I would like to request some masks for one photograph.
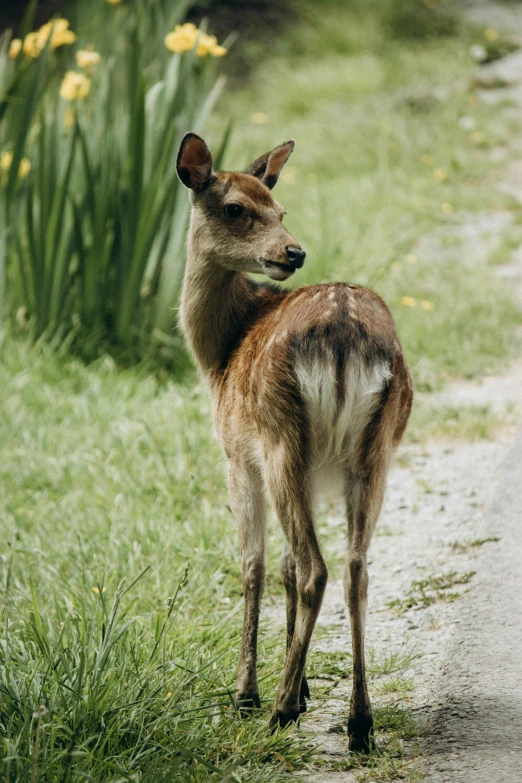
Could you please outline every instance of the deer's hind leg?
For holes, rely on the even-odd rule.
[[[300,702],[307,651],[320,607],[327,580],[327,570],[320,551],[314,528],[311,506],[309,480],[306,469],[306,444],[296,435],[292,441],[281,440],[276,446],[266,450],[265,463],[265,479],[278,517],[286,537],[291,558],[285,561],[291,567],[286,573],[288,620],[288,650],[282,679],[279,687],[270,725],[284,725],[293,720],[297,720],[301,711]],[[293,585],[293,570],[295,566],[295,593]]]
[[[280,566],[281,577],[286,593],[286,621],[287,625],[286,656],[288,657],[294,635],[298,600],[296,570],[295,560],[290,547],[287,543],[282,554]],[[299,700],[300,713],[306,712],[307,708],[307,701],[310,697],[310,692],[305,673],[303,673],[300,689]]]
[[[368,584],[367,553],[382,504],[386,483],[386,476],[392,448],[386,448],[382,442],[379,455],[369,467],[368,472],[355,474],[347,471],[346,480],[346,499],[348,526],[348,552],[344,580],[345,598],[349,611],[352,641],[353,663],[353,684],[348,724],[349,746],[352,751],[368,752],[374,746],[373,733],[373,718],[366,680],[364,647],[365,639],[365,624]]]
[[[257,640],[260,605],[265,581],[265,553],[266,523],[265,502],[261,477],[256,469],[244,463],[231,462],[229,466],[229,497],[239,533],[242,563],[242,575],[244,595],[244,622],[240,658],[236,677],[235,692],[235,707],[242,712],[260,706],[257,676]]]

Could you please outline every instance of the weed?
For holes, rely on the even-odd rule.
[[[396,694],[403,696],[415,689],[414,681],[411,678],[399,677],[393,677],[376,684],[374,687],[377,693],[381,695]]]
[[[479,538],[466,542],[461,542],[455,541],[450,544],[450,546],[454,551],[461,552],[467,552],[482,546],[487,543],[495,543],[501,540],[499,537],[487,537],[485,538]]]
[[[453,586],[468,584],[475,572],[468,572],[461,574],[454,571],[444,574],[430,576],[424,579],[413,582],[405,598],[398,598],[388,602],[387,606],[395,611],[398,616],[402,615],[406,610],[413,608],[423,608],[440,601],[450,602],[462,596],[462,592],[449,592]]]

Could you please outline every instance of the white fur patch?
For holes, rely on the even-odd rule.
[[[371,418],[386,383],[392,377],[387,363],[380,362],[368,367],[359,359],[348,359],[346,366],[345,391],[344,398],[339,411],[335,365],[333,360],[322,358],[311,362],[298,361],[296,371],[302,394],[307,406],[315,448],[313,467],[317,468],[322,464],[342,461],[351,461],[365,429]]]

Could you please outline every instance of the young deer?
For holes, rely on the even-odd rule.
[[[304,712],[309,692],[305,674],[305,659],[327,581],[327,572],[314,529],[313,500],[325,475],[338,477],[345,498],[348,527],[348,552],[344,584],[350,617],[353,652],[353,686],[348,725],[350,750],[367,750],[373,745],[372,716],[365,675],[364,632],[367,591],[367,552],[383,499],[390,458],[406,427],[412,400],[411,381],[390,312],[378,295],[360,286],[336,283],[287,290],[253,281],[246,273],[262,273],[273,280],[285,280],[304,264],[305,252],[282,225],[284,211],[270,193],[295,146],[292,139],[257,159],[243,173],[213,172],[211,154],[204,140],[190,132],[181,141],[177,164],[178,177],[190,191],[192,206],[185,277],[181,303],[181,325],[197,365],[210,384],[215,406],[215,424],[229,461],[229,494],[240,537],[244,594],[244,626],[234,701],[239,711],[260,706],[256,669],[258,619],[265,575],[265,489],[270,497],[288,542],[281,560],[281,577],[286,589],[287,633],[286,662],[270,723],[284,725]]]

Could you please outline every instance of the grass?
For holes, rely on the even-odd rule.
[[[49,349],[32,350],[12,343],[4,346],[0,398],[3,453],[1,476],[2,556],[0,566],[3,642],[0,648],[0,718],[4,736],[1,751],[8,780],[29,780],[35,762],[39,780],[65,780],[72,766],[78,779],[144,780],[285,780],[289,770],[302,766],[308,752],[297,737],[267,733],[267,719],[283,657],[284,634],[261,640],[261,691],[265,710],[260,717],[241,724],[228,714],[237,660],[241,618],[240,568],[234,524],[228,507],[221,458],[208,426],[209,408],[205,393],[132,371],[119,371],[108,358],[90,367],[54,356]],[[33,738],[39,721],[38,754]]]
[[[493,411],[489,405],[479,405],[473,404],[460,406],[430,401],[429,397],[424,396],[416,401],[406,435],[406,442],[421,443],[438,438],[469,442],[492,439],[497,433],[515,424],[518,416],[517,406],[507,406],[503,413]]]
[[[468,584],[475,572],[468,572],[460,574],[454,571],[438,575],[431,575],[421,580],[413,581],[407,594],[402,598],[395,598],[386,605],[400,617],[406,611],[413,608],[424,608],[440,601],[450,602],[462,597],[463,591],[451,591],[452,587]]]
[[[181,382],[144,366],[123,369],[105,356],[88,366],[37,344],[34,349],[9,334],[0,348],[0,436],[2,445],[0,510],[2,635],[0,641],[0,757],[8,781],[248,781],[254,783],[288,781],[309,762],[312,751],[297,730],[269,734],[266,724],[283,661],[284,635],[265,628],[260,643],[261,714],[248,721],[237,721],[229,711],[240,637],[242,605],[238,544],[226,492],[223,457],[211,434],[211,411],[206,391],[189,374]],[[391,304],[419,388],[434,389],[449,375],[476,376],[491,369],[517,349],[511,334],[521,315],[487,263],[470,269],[460,264],[458,244],[443,267],[418,251],[421,239],[461,220],[460,214],[506,206],[494,189],[487,146],[476,144],[457,124],[462,113],[471,114],[490,145],[505,145],[513,129],[493,109],[480,103],[473,92],[449,89],[457,81],[465,84],[471,68],[467,53],[473,33],[416,41],[387,39],[379,15],[354,2],[348,9],[327,2],[304,7],[306,25],[289,31],[255,72],[253,83],[221,104],[222,118],[234,117],[237,129],[230,166],[240,166],[283,139],[296,134],[299,148],[275,194],[288,208],[288,227],[310,252],[299,283],[340,278],[374,285]],[[369,780],[414,779],[417,771],[404,757],[400,740],[415,733],[397,679],[411,658],[409,651],[394,651],[385,660],[368,660],[371,676],[396,679],[394,702],[376,717],[386,745],[364,761],[348,758],[340,764]],[[270,529],[267,599],[282,600],[278,571],[281,534]],[[448,581],[418,583],[407,600],[416,604],[447,598],[458,575]],[[270,121],[258,125],[249,119],[254,112],[265,112]],[[311,657],[317,672],[327,672],[327,661]],[[329,672],[335,677],[343,661],[334,659]],[[416,307],[403,304],[403,296],[414,298]]]
[[[487,537],[485,538],[479,538],[464,542],[455,541],[450,544],[451,549],[457,552],[473,552],[473,551],[487,543],[498,543],[501,539],[498,537]]]

